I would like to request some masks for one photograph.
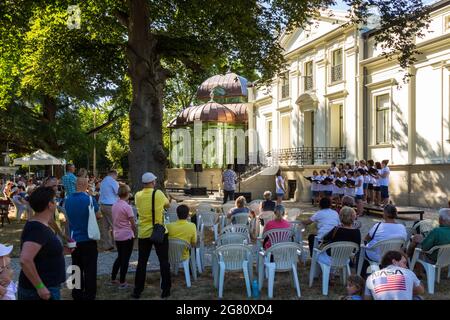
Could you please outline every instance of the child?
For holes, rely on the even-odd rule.
[[[318,205],[319,201],[319,188],[320,184],[317,182],[315,182],[319,180],[319,175],[317,171],[315,169],[313,172],[311,187],[311,190],[313,199],[312,201],[314,206]]]
[[[363,300],[362,296],[365,288],[365,281],[361,276],[355,275],[350,275],[347,280],[346,290],[347,292],[347,296],[341,298],[341,300]]]
[[[13,251],[13,246],[8,247],[0,243],[0,300],[16,300],[16,294],[17,290],[16,285],[12,280],[13,276],[13,271],[10,264],[10,259],[9,254]]]

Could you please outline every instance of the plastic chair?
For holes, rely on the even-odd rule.
[[[249,213],[237,213],[232,216],[231,220],[233,224],[248,224],[249,222]]]
[[[217,214],[213,212],[199,212],[198,215],[197,227],[200,233],[201,237],[202,240],[203,238],[203,234],[205,226],[206,227],[212,228],[212,229],[214,233],[214,238],[216,242],[218,235],[218,229],[219,225],[218,218]]]
[[[411,259],[410,269],[414,270],[415,263],[418,262],[424,267],[427,277],[427,285],[429,294],[434,294],[435,280],[440,284],[440,275],[441,269],[445,267],[449,267],[447,277],[450,278],[450,244],[445,245],[437,246],[432,248],[428,251],[424,251],[420,248],[415,248],[412,260]],[[438,250],[436,263],[432,264],[420,258],[420,253],[426,254],[430,254],[437,250]]]
[[[314,248],[309,278],[309,287],[312,287],[313,282],[318,270],[317,265],[319,265],[322,272],[322,295],[328,295],[329,279],[330,273],[332,268],[338,269],[342,269],[342,281],[345,286],[347,275],[351,274],[349,263],[350,259],[356,254],[359,249],[359,246],[353,242],[344,241],[340,242],[336,242],[328,244],[323,249]],[[319,255],[326,252],[329,248],[331,251],[331,264],[329,265],[319,261]]]
[[[229,244],[244,244],[248,243],[248,236],[244,233],[234,233],[228,232],[230,233],[225,233],[220,235],[217,240],[214,244],[218,247]]]
[[[273,245],[283,242],[293,242],[294,238],[294,233],[292,229],[282,228],[276,228],[278,229],[273,229],[269,230],[266,232],[264,232],[262,236],[257,238],[258,250],[263,250],[263,243],[265,238],[268,237],[269,240],[272,246]]]
[[[259,236],[262,236],[264,229],[264,227],[267,223],[275,218],[274,213],[273,211],[262,211],[258,217],[258,218],[263,220],[264,224],[264,226],[263,227],[261,224],[261,220],[259,220]]]
[[[249,229],[247,225],[241,224],[232,224],[227,226],[222,230],[222,234],[233,233],[242,233],[249,237]]]
[[[214,286],[219,289],[219,298],[223,298],[224,279],[226,271],[243,271],[247,292],[247,296],[251,298],[251,289],[250,285],[252,278],[252,265],[253,267],[252,258],[252,248],[243,244],[229,244],[218,247],[213,254],[213,268]]]
[[[299,282],[297,268],[298,256],[302,256],[302,248],[299,244],[291,242],[282,242],[272,246],[266,251],[259,251],[259,258],[258,269],[259,287],[263,288],[263,282],[264,274],[266,274],[268,281],[268,297],[273,299],[273,291],[275,276],[275,272],[285,272],[290,271],[292,274],[298,297],[301,297],[300,285]],[[273,256],[273,262],[270,261]]]
[[[363,261],[366,260],[370,263],[371,272],[379,270],[380,261],[373,261],[369,260],[366,256],[366,251],[369,250],[373,251],[377,250],[379,254],[380,260],[386,252],[393,250],[400,250],[405,244],[405,239],[389,239],[387,240],[380,241],[374,245],[370,249],[365,245],[361,245],[361,249],[358,264],[357,271],[357,275],[361,275]]]
[[[439,222],[427,219],[418,222],[413,226],[414,230],[418,228],[421,235],[425,238],[428,234],[431,231],[435,228],[439,226]]]
[[[287,209],[287,215],[286,220],[290,221],[294,221],[298,219],[296,218],[301,214],[301,210],[298,208],[289,208],[291,209]]]
[[[191,250],[190,259],[183,260],[182,256],[185,249],[192,249],[189,243],[183,240],[175,239],[169,239],[169,262],[171,266],[174,270],[175,274],[177,274],[179,265],[182,264],[184,270],[187,288],[191,287],[190,272],[189,265],[191,265],[192,274],[195,281],[197,279],[196,266],[195,250]]]
[[[200,203],[197,208],[197,212],[208,212],[213,211],[213,209],[210,203]]]

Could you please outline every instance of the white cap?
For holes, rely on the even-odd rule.
[[[154,174],[150,172],[147,172],[143,174],[142,179],[142,183],[150,183],[156,180],[157,178]]]
[[[13,246],[6,246],[2,244],[0,244],[0,257],[6,256],[8,255],[12,252],[13,248]]]

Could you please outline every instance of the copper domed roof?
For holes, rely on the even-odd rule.
[[[235,113],[230,109],[224,105],[211,101],[209,102],[201,105],[188,108],[192,110],[189,111],[187,122],[192,123],[195,121],[215,122],[220,123],[234,123],[236,119]]]
[[[204,100],[209,99],[212,89],[219,87],[223,88],[225,92],[225,97],[230,97],[243,96],[247,97],[247,86],[248,80],[236,74],[228,71],[225,75],[216,75],[209,78],[200,85],[197,91],[197,99]]]

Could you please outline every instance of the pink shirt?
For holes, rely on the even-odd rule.
[[[119,199],[112,207],[113,229],[114,239],[117,241],[125,241],[135,237],[129,219],[134,217],[133,211],[130,205],[126,201]]]
[[[272,220],[268,222],[267,223],[264,227],[264,232],[272,229],[276,229],[291,228],[291,224],[287,221],[284,219],[282,219],[278,221],[276,220]],[[267,249],[271,246],[270,240],[267,240],[264,245],[264,249],[268,250]]]

